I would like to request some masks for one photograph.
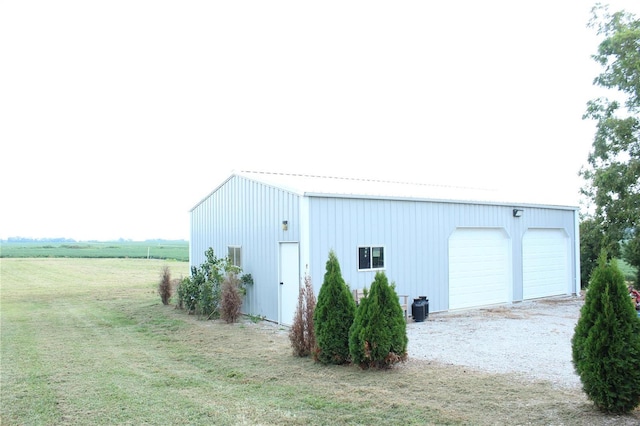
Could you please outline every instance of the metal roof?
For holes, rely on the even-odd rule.
[[[542,200],[529,198],[524,194],[514,195],[495,190],[467,187],[427,184],[371,179],[266,172],[256,171],[241,171],[235,172],[231,175],[239,176],[304,196],[328,197],[369,198],[404,200],[413,200],[484,204],[492,204],[526,206],[538,206],[553,207],[574,210],[578,207],[546,203]]]

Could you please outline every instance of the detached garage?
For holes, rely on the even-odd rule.
[[[491,192],[458,188],[382,181],[299,175],[247,172],[234,173],[191,210],[190,263],[197,266],[204,261],[204,252],[212,246],[217,256],[228,256],[247,273],[252,273],[254,285],[248,290],[243,311],[285,324],[291,324],[297,302],[298,290],[306,275],[310,276],[317,295],[322,282],[329,251],[334,250],[340,261],[343,276],[352,289],[369,287],[377,271],[383,271],[396,286],[397,292],[415,298],[427,295],[433,312],[506,303],[551,296],[576,294],[579,284],[578,207],[534,204],[499,199]]]

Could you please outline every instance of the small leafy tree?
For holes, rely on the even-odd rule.
[[[316,345],[313,317],[316,304],[316,300],[310,275],[306,275],[304,281],[304,286],[300,288],[298,302],[292,326],[289,333],[289,338],[295,355],[302,357],[309,356],[313,351]]]
[[[323,283],[319,292],[316,308],[313,316],[314,328],[316,339],[316,347],[314,351],[314,359],[324,364],[343,364],[349,362],[349,330],[353,321],[356,307],[355,302],[341,274],[339,262],[334,252],[330,251]]]
[[[178,306],[186,308],[190,313],[194,312],[207,319],[219,317],[221,286],[225,276],[229,273],[233,273],[238,274],[241,269],[231,264],[228,258],[220,258],[216,257],[212,248],[209,248],[205,253],[206,261],[198,267],[194,266],[191,267],[191,276],[183,279],[178,289]]]
[[[384,369],[407,359],[407,351],[408,339],[406,333],[406,324],[403,312],[393,284],[389,285],[386,275],[382,272],[377,272],[370,291],[366,292],[357,310],[353,324],[350,330],[349,348],[352,361],[364,369],[373,368]]]
[[[222,285],[220,311],[221,318],[228,323],[232,323],[236,322],[240,315],[243,301],[242,296],[241,281],[235,273],[228,273]]]
[[[617,266],[615,258],[608,264],[604,251],[600,256],[598,265],[594,270],[572,341],[572,358],[575,369],[581,380],[585,393],[601,411],[615,413],[628,413],[640,404],[640,323],[624,282],[624,278]]]
[[[165,265],[162,270],[161,277],[158,287],[158,292],[161,298],[163,305],[168,305],[172,295],[172,283],[171,274],[169,266]]]

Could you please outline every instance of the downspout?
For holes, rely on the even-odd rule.
[[[304,278],[306,274],[311,275],[310,266],[310,224],[309,197],[302,193],[299,197],[299,212],[300,234],[300,268],[299,275],[301,279],[301,285],[304,285]]]

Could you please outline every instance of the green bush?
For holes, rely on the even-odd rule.
[[[194,266],[191,267],[191,276],[183,279],[178,288],[178,307],[187,309],[189,313],[195,312],[199,315],[208,319],[220,317],[220,310],[221,287],[225,276],[230,273],[237,274],[242,270],[231,264],[228,258],[220,258],[216,257],[212,248],[209,248],[205,253],[206,261],[198,267]]]
[[[218,310],[219,306],[221,290],[221,285],[219,281],[205,280],[200,282],[199,286],[198,297],[195,308],[196,313],[201,317],[208,319],[218,318],[220,314]]]
[[[249,287],[253,286],[254,282],[253,278],[251,274],[244,274],[240,276],[240,289],[243,296],[245,296]]]
[[[326,266],[326,270],[323,283],[319,292],[316,308],[313,316],[316,345],[314,352],[314,359],[324,364],[343,364],[349,362],[349,330],[353,321],[356,307],[355,302],[341,274],[340,266],[335,253],[331,250]]]
[[[593,273],[572,341],[572,358],[575,369],[581,380],[585,393],[601,411],[615,413],[628,413],[640,404],[640,321],[629,296],[628,290],[615,259],[608,263],[603,252]]]
[[[189,313],[193,313],[195,310],[196,304],[199,298],[199,283],[195,280],[193,275],[191,277],[187,277],[183,278],[179,285],[177,289],[177,294],[178,298],[176,307],[180,309],[185,309]],[[193,267],[191,272],[193,273]]]
[[[316,345],[313,317],[316,304],[316,300],[310,276],[306,274],[304,282],[304,286],[300,288],[298,302],[292,326],[289,332],[289,338],[293,349],[294,355],[305,357],[311,355]]]
[[[406,324],[403,311],[393,285],[389,285],[386,275],[382,272],[377,272],[369,292],[365,291],[365,297],[361,300],[360,305],[356,311],[354,322],[350,330],[349,347],[352,362],[357,364],[364,369],[373,368],[384,369],[407,359],[407,351],[408,339],[406,333]]]

